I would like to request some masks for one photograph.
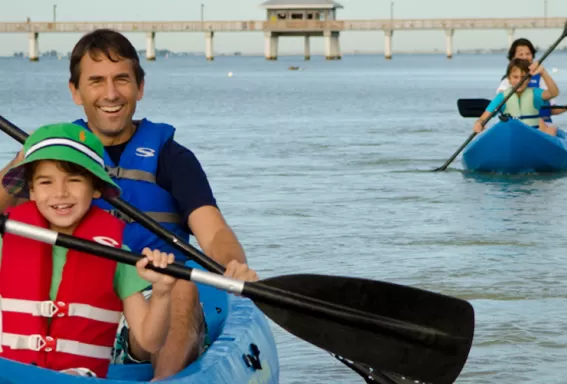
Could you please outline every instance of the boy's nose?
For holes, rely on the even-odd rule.
[[[68,188],[66,183],[61,183],[57,184],[56,192],[56,196],[67,196],[68,194]]]

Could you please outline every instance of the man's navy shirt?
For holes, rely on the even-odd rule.
[[[167,191],[172,195],[177,206],[177,210],[183,219],[184,226],[190,231],[187,227],[188,219],[189,215],[195,210],[200,207],[208,205],[217,207],[216,201],[205,173],[195,155],[188,149],[176,142],[171,137],[163,146],[159,155],[157,172],[156,177],[156,184]],[[107,146],[104,148],[114,163],[118,165],[120,162],[120,158],[128,142],[112,146]]]

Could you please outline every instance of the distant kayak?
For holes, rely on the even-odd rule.
[[[510,119],[506,122],[501,121],[478,135],[469,145],[463,153],[463,164],[466,170],[481,172],[511,173],[554,172],[567,170],[567,140],[565,132],[558,129],[557,136],[551,136],[514,119]]]

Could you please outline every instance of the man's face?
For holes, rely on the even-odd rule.
[[[128,59],[123,59],[118,56],[111,57],[117,62],[112,61],[102,53],[94,55],[94,60],[88,52],[82,58],[80,64],[80,74],[78,88],[71,83],[69,85],[75,104],[83,106],[91,130],[102,140],[106,137],[111,139],[122,138],[127,140],[132,133],[132,119],[136,109],[136,103],[143,98],[144,83],[137,85],[132,62]]]

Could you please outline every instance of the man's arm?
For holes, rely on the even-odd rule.
[[[156,180],[158,185],[170,192],[176,202],[187,229],[195,236],[204,253],[211,257],[225,267],[232,259],[242,263],[246,263],[246,257],[243,249],[236,236],[225,220],[218,207],[206,175],[202,168],[200,163],[193,153],[173,140],[165,143],[160,154],[159,165]]]
[[[221,213],[216,207],[210,206],[203,206],[190,213],[188,220],[188,224],[204,252],[206,254],[225,266],[232,260],[246,264],[247,262],[244,251],[235,234],[225,221]]]

